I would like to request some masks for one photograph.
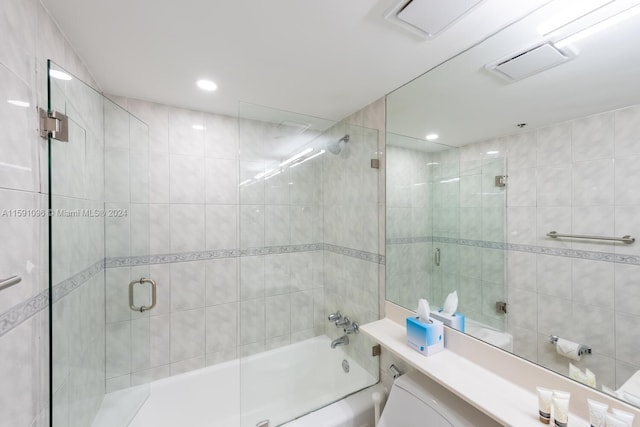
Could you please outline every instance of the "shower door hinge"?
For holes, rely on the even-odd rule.
[[[499,176],[495,176],[495,186],[498,187],[505,187],[507,184],[507,176],[505,175],[501,175]]]
[[[373,346],[372,347],[372,355],[373,357],[378,356],[380,356],[381,352],[381,348],[380,344],[378,344]]]
[[[39,113],[40,135],[42,138],[46,138],[50,137],[59,141],[68,142],[68,117],[65,115],[56,111],[47,111],[39,107]]]
[[[497,301],[496,304],[496,312],[500,314],[507,314],[508,312],[508,306],[507,302],[501,301]]]
[[[378,159],[371,159],[371,168],[378,169],[379,169],[380,165],[380,160]]]

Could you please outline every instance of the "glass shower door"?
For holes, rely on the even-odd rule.
[[[149,385],[135,387],[135,373],[149,364],[149,314],[131,311],[128,292],[129,284],[133,279],[148,278],[148,261],[131,255],[148,255],[148,203],[144,209],[145,189],[148,198],[148,180],[144,179],[144,165],[140,174],[130,173],[130,160],[136,151],[144,152],[147,127],[124,110],[118,115],[108,114],[107,110],[113,103],[53,62],[48,63],[49,110],[68,116],[68,143],[49,137],[49,173],[50,287],[51,381],[50,388],[52,425],[56,427],[126,426],[149,394]],[[135,286],[134,305],[150,305],[149,284]],[[113,391],[126,388],[131,392],[117,396]]]

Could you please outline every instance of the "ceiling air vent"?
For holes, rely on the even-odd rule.
[[[502,78],[512,82],[517,81],[551,68],[573,59],[574,55],[559,50],[549,42],[516,54],[492,64],[488,64],[486,68],[500,76]]]
[[[385,18],[426,39],[430,39],[435,37],[484,0],[403,0],[386,13]]]

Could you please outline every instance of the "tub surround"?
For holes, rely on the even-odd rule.
[[[610,407],[617,408],[640,415],[640,410],[525,360],[449,328],[445,328],[445,351],[429,357],[425,357],[408,347],[406,341],[405,319],[415,313],[387,301],[385,309],[387,318],[361,326],[361,331],[383,346],[383,352],[388,352],[434,380],[465,400],[503,424],[535,427],[540,425],[537,415],[538,402],[534,387],[539,386],[571,392],[569,424],[577,427],[588,426],[588,416],[587,398],[607,403]]]

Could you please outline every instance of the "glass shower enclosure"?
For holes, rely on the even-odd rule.
[[[210,115],[208,125],[235,120],[238,149],[221,160],[209,146],[201,163],[226,167],[224,172],[214,169],[217,179],[234,184],[221,203],[217,187],[208,188],[205,203],[165,205],[167,210],[180,213],[186,207],[201,214],[207,222],[205,251],[151,254],[152,231],[164,225],[154,222],[151,183],[154,175],[148,125],[51,61],[49,65],[49,109],[68,116],[68,143],[49,138],[51,387],[51,418],[53,427],[123,427],[136,422],[153,392],[154,379],[180,375],[192,376],[210,368],[231,367],[238,384],[228,406],[235,427],[252,426],[267,419],[270,426],[280,425],[378,382],[379,358],[371,356],[372,343],[353,326],[379,319],[378,171],[371,168],[371,159],[379,157],[378,132],[346,121],[339,123],[242,103],[238,118]],[[184,325],[185,335],[176,340],[168,336],[177,333],[173,319],[184,315],[170,299],[188,298],[196,307],[186,313],[195,318],[201,312],[202,326]],[[203,351],[196,363],[184,365],[177,342]],[[200,271],[205,282],[182,286],[181,278],[193,271]],[[351,320],[338,328],[327,316],[338,311]],[[158,360],[154,343],[167,342],[167,359]],[[212,390],[229,384],[207,384]],[[204,337],[195,334],[196,329],[207,330]],[[216,266],[227,265],[224,276]],[[161,317],[172,320],[165,323],[156,321]],[[166,405],[170,411],[180,405]]]

